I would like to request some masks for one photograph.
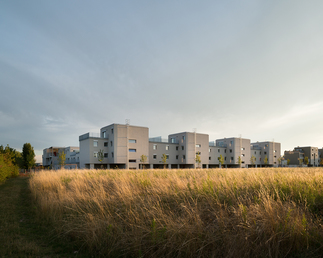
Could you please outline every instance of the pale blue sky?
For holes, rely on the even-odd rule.
[[[127,117],[132,124],[150,127],[150,136],[166,136],[172,133],[196,130],[210,135],[210,140],[241,135],[254,141],[274,140],[282,143],[282,152],[295,146],[323,146],[323,124],[322,120],[323,102],[323,1],[317,1],[158,1],[21,1],[0,1],[0,87],[1,91],[0,112],[0,144],[20,149],[25,142],[30,142],[39,155],[44,147],[78,145],[78,136],[89,131],[98,131],[101,127],[113,123],[124,123]]]

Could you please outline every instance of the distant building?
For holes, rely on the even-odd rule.
[[[309,164],[308,162],[308,166],[318,166],[320,161],[320,159],[318,147],[309,146],[305,147],[301,147],[297,146],[299,147],[295,147],[293,151],[285,151],[284,154],[284,158],[285,160],[289,159],[290,161],[289,165],[300,165],[305,164],[305,159],[308,158]]]
[[[138,169],[142,166],[141,155],[148,157],[144,165],[148,168],[162,168],[165,166],[168,168],[194,168],[198,167],[205,168],[210,168],[219,167],[219,158],[221,154],[224,159],[223,167],[247,167],[251,165],[251,156],[256,156],[255,166],[278,166],[278,159],[281,153],[281,147],[280,143],[274,142],[258,142],[250,144],[250,139],[236,138],[225,138],[209,142],[209,135],[192,132],[185,132],[170,134],[166,140],[159,137],[149,138],[149,128],[124,124],[111,124],[100,129],[100,133],[87,133],[79,136],[80,147],[79,162],[80,168],[115,168]],[[101,151],[104,155],[102,162],[99,161],[98,156]],[[162,158],[164,153],[166,156],[166,164],[163,163]],[[195,162],[198,154],[202,163]],[[241,164],[239,164],[239,156],[241,159]],[[267,164],[264,163],[267,157]]]
[[[45,168],[49,168],[58,169],[61,167],[59,163],[59,154],[62,152],[66,153],[65,154],[65,168],[79,168],[79,147],[74,147],[71,146],[67,147],[50,147],[43,150],[42,161],[43,159],[43,167]]]

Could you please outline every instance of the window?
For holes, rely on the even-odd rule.
[[[113,127],[111,130],[111,134],[113,134]]]
[[[185,155],[183,155],[183,159],[185,159]]]
[[[153,146],[153,150],[156,150],[157,148],[157,144],[154,144]]]
[[[185,136],[182,136],[182,140],[185,141]]]
[[[108,158],[108,153],[104,153],[104,158]]]
[[[254,153],[256,156],[256,151]]]
[[[230,153],[232,153],[232,149],[230,149]]]
[[[129,163],[136,163],[136,160],[135,159],[131,159],[130,158]]]
[[[264,152],[264,155],[268,154],[266,153],[268,152]]]
[[[261,158],[258,159],[261,161]]]
[[[209,154],[211,151],[211,149],[209,149]]]
[[[136,152],[136,149],[129,149],[129,152]]]
[[[111,152],[111,157],[114,158],[114,152]]]
[[[246,154],[241,154],[242,157],[246,156],[244,155]]]
[[[94,153],[93,157],[96,158],[98,157],[98,152],[94,152]]]
[[[226,149],[224,151],[226,154]]]
[[[134,139],[129,139],[129,143],[136,143],[136,140]]]
[[[225,159],[226,161],[226,156]]]
[[[171,143],[176,143],[176,139],[175,138],[171,138]]]
[[[177,155],[176,155],[176,159],[177,161],[179,156]]]
[[[106,138],[106,131],[103,131],[102,134],[102,138]]]
[[[181,149],[184,150],[184,146],[181,146]]]
[[[231,159],[232,162],[234,160],[232,156]]]
[[[197,149],[198,148],[201,147],[201,144],[196,144]]]
[[[218,149],[218,153],[220,153],[220,149]]]
[[[196,152],[196,155],[201,155],[201,152],[197,151],[199,152]]]
[[[176,150],[178,151],[178,146],[176,146]]]
[[[211,160],[211,157],[209,157],[209,160]]]
[[[243,148],[242,146],[241,150],[245,150],[244,146]]]
[[[112,147],[113,146],[113,142],[111,140],[110,142],[110,146]]]
[[[93,141],[93,145],[94,147],[98,147],[98,141]]]
[[[233,146],[233,141],[230,141],[230,146]]]
[[[166,150],[169,150],[169,145],[166,145]]]
[[[169,154],[166,154],[166,159],[169,159]]]
[[[157,155],[155,153],[153,156],[153,159],[157,159]]]
[[[108,147],[108,142],[104,142],[104,147]]]

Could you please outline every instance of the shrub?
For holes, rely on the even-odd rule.
[[[4,154],[0,154],[0,182],[4,182],[7,178],[12,177],[19,176],[19,170],[17,166],[13,165],[13,164],[9,156],[9,155]]]

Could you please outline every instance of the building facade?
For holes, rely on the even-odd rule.
[[[300,146],[296,147],[295,147],[293,151],[285,151],[284,154],[284,158],[285,160],[289,160],[289,165],[291,165],[296,166],[305,164],[305,165],[307,159],[308,161],[308,166],[318,166],[320,163],[320,158],[321,160],[320,153],[318,147],[309,146],[303,147],[298,147]]]
[[[59,160],[59,156],[63,151],[65,154],[65,163],[64,167],[68,169],[73,168],[78,168],[80,167],[79,162],[80,158],[79,153],[79,147],[72,146],[66,147],[53,147],[53,146],[43,150],[43,152],[42,159],[44,168],[50,168],[57,169],[61,168],[61,165]]]
[[[111,124],[100,129],[100,133],[88,133],[84,134],[79,137],[80,146],[79,163],[79,168],[115,168],[138,169],[144,166],[148,168],[210,168],[221,167],[219,159],[221,156],[225,162],[221,165],[227,167],[278,166],[278,159],[281,153],[280,143],[274,142],[262,142],[250,143],[250,139],[238,138],[224,138],[209,142],[209,135],[195,132],[185,132],[170,134],[166,140],[159,137],[149,138],[149,129],[146,127],[134,126],[126,124]],[[251,159],[251,157],[255,157],[255,162]]]

